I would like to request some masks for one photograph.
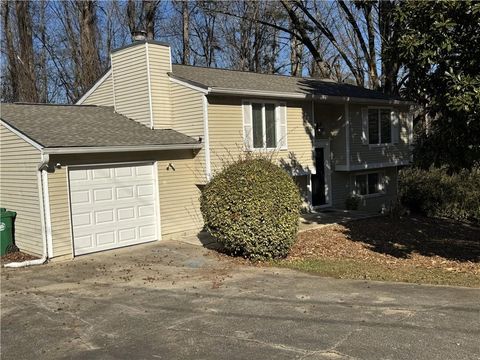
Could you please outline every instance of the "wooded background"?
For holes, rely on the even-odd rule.
[[[72,103],[86,91],[109,66],[109,51],[132,42],[131,31],[145,30],[148,38],[171,44],[173,61],[182,64],[331,79],[382,91],[392,95],[400,95],[417,103],[420,110],[416,119],[416,159],[422,167],[446,165],[453,171],[478,165],[480,161],[480,2],[471,0],[462,1],[362,0],[348,1],[290,0],[260,1],[237,0],[225,1],[197,0],[55,1],[49,0],[25,1],[1,0],[2,29],[1,44],[1,102],[17,102]]]
[[[9,101],[72,102],[91,86],[109,65],[109,54],[111,50],[131,42],[131,31],[145,30],[149,39],[167,42],[172,46],[173,62],[210,67],[220,67],[259,72],[310,76],[350,82],[362,86],[397,93],[403,80],[400,67],[396,62],[386,61],[385,53],[388,46],[398,35],[391,17],[396,1],[359,1],[355,2],[335,1],[252,1],[234,0],[225,2],[202,0],[182,1],[178,0],[124,1],[2,1],[3,34],[2,39],[2,99]]]

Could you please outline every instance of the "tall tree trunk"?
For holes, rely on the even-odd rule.
[[[18,67],[19,75],[19,101],[34,102],[38,102],[39,98],[35,80],[34,55],[33,41],[32,22],[30,11],[30,1],[16,1],[16,10],[19,45],[20,50],[19,53]]]
[[[182,3],[182,42],[183,46],[182,57],[182,64],[190,64],[190,31],[189,27],[190,23],[189,8],[188,0],[183,0]]]
[[[396,51],[394,47],[397,40],[400,29],[396,28],[393,18],[393,12],[396,5],[395,0],[379,1],[378,11],[379,11],[378,17],[381,42],[382,72],[382,77],[381,81],[384,92],[397,95],[399,91],[397,78],[399,70],[399,64],[394,55]]]
[[[86,91],[98,78],[101,73],[100,59],[98,45],[98,32],[96,12],[96,4],[92,1],[82,1],[76,3],[79,8],[80,47],[81,55],[81,72],[79,81],[82,92]]]
[[[136,7],[135,0],[128,0],[126,8],[127,22],[129,28],[130,34],[133,34],[133,32],[139,30],[137,28],[136,11]]]
[[[19,97],[19,76],[16,50],[13,44],[13,36],[11,28],[10,13],[10,2],[5,0],[1,1],[2,9],[2,26],[4,30],[5,49],[7,58],[7,72],[6,76],[2,82],[2,97],[4,101],[13,102],[18,101]]]
[[[158,1],[156,0],[144,0],[144,10],[145,26],[145,30],[147,34],[147,39],[152,40],[155,38],[155,22],[156,12],[158,5]]]
[[[301,41],[295,36],[291,35],[290,40],[290,54],[291,72],[290,70],[292,76],[302,76],[303,70],[303,45]]]
[[[48,79],[47,56],[47,52],[46,45],[47,41],[46,14],[46,9],[47,3],[45,0],[41,0],[39,3],[40,8],[39,11],[39,35],[41,42],[41,48],[39,51],[38,68],[39,92],[40,102],[44,103],[48,103]]]

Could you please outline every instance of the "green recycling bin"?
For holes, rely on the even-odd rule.
[[[5,255],[9,249],[13,247],[14,227],[14,221],[16,216],[16,212],[8,211],[4,208],[0,208],[0,256]]]

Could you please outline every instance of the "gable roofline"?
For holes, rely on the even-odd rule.
[[[4,126],[4,127],[12,132],[26,142],[34,147],[38,150],[42,151],[44,147],[42,144],[29,137],[24,133],[18,129],[11,125],[5,120],[1,118],[0,119],[0,124]]]
[[[185,86],[193,90],[194,90],[207,94],[209,93],[210,89],[209,87],[194,81],[188,80],[178,76],[176,76],[170,72],[167,74],[172,82]]]
[[[327,102],[344,103],[380,104],[397,105],[414,105],[415,103],[410,101],[393,99],[386,99],[364,98],[340,96],[320,95],[291,92],[276,92],[259,90],[243,89],[229,88],[213,87],[209,87],[203,84],[180,77],[172,73],[169,73],[170,80],[174,82],[200,92],[207,95],[221,95],[244,96],[266,97],[273,98],[289,99],[314,100]]]
[[[181,144],[155,145],[148,145],[134,146],[130,145],[124,146],[99,146],[95,147],[91,146],[83,147],[82,146],[76,147],[46,147],[29,137],[18,129],[11,125],[5,120],[0,118],[0,124],[31,145],[44,154],[69,154],[92,153],[132,152],[149,151],[174,150],[179,150],[200,149],[203,147],[203,143]]]
[[[85,100],[101,85],[102,85],[111,74],[112,70],[111,66],[104,71],[104,72],[96,82],[78,99],[73,103],[76,105],[82,105]]]

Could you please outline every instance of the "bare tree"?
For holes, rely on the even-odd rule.
[[[193,64],[203,65],[209,67],[215,67],[217,63],[216,52],[220,50],[217,31],[217,16],[215,9],[218,5],[218,3],[206,0],[197,0],[197,5],[194,13],[191,17],[191,23],[190,23],[192,31],[191,35],[195,40],[191,47],[191,51],[194,56],[193,60]]]
[[[127,4],[126,13],[128,25],[131,33],[142,30],[146,32],[147,38],[151,40],[155,38],[156,15],[159,6],[160,0],[143,0],[139,1],[133,0],[128,0]]]
[[[32,20],[30,12],[30,1],[16,1],[15,5],[17,22],[18,38],[19,50],[17,54],[17,58],[18,62],[16,68],[18,72],[18,101],[36,102],[39,101],[38,91],[36,85],[34,53],[33,43]]]
[[[80,74],[78,81],[81,91],[84,92],[97,80],[101,73],[101,68],[98,44],[99,44],[98,34],[99,34],[97,23],[96,8],[96,3],[93,1],[78,1],[76,4],[78,12],[79,31],[80,41]]]
[[[182,64],[190,64],[190,18],[189,5],[189,1],[184,0],[181,1],[182,9]]]
[[[2,45],[2,49],[5,53],[7,58],[6,67],[6,71],[2,71],[2,101],[6,101],[10,102],[17,101],[19,96],[18,92],[19,88],[19,79],[18,77],[19,73],[17,69],[18,65],[17,60],[12,31],[12,20],[10,2],[6,0],[3,0],[1,4],[2,14],[2,25],[3,29]]]
[[[317,2],[309,2],[301,0],[280,0],[291,20],[294,30],[298,32],[300,38],[310,52],[314,60],[318,58],[320,52],[313,46],[312,35],[316,30],[329,42],[338,57],[352,75],[357,85],[366,86],[365,79],[367,78],[369,87],[375,89],[383,88],[385,92],[394,93],[398,91],[397,78],[399,69],[398,65],[388,60],[381,63],[382,75],[378,74],[378,62],[386,58],[385,53],[396,36],[397,29],[393,29],[392,13],[396,4],[395,0],[378,1],[358,1],[346,3],[342,0],[337,0],[339,12],[334,13],[336,22],[347,26],[346,30],[342,33],[335,30],[335,26],[327,23],[326,19],[313,10]],[[330,75],[337,73],[338,66],[330,63]],[[376,42],[378,35],[380,35],[381,45],[381,57]],[[307,21],[302,21],[301,16],[304,16]],[[331,6],[330,3],[323,6]]]

